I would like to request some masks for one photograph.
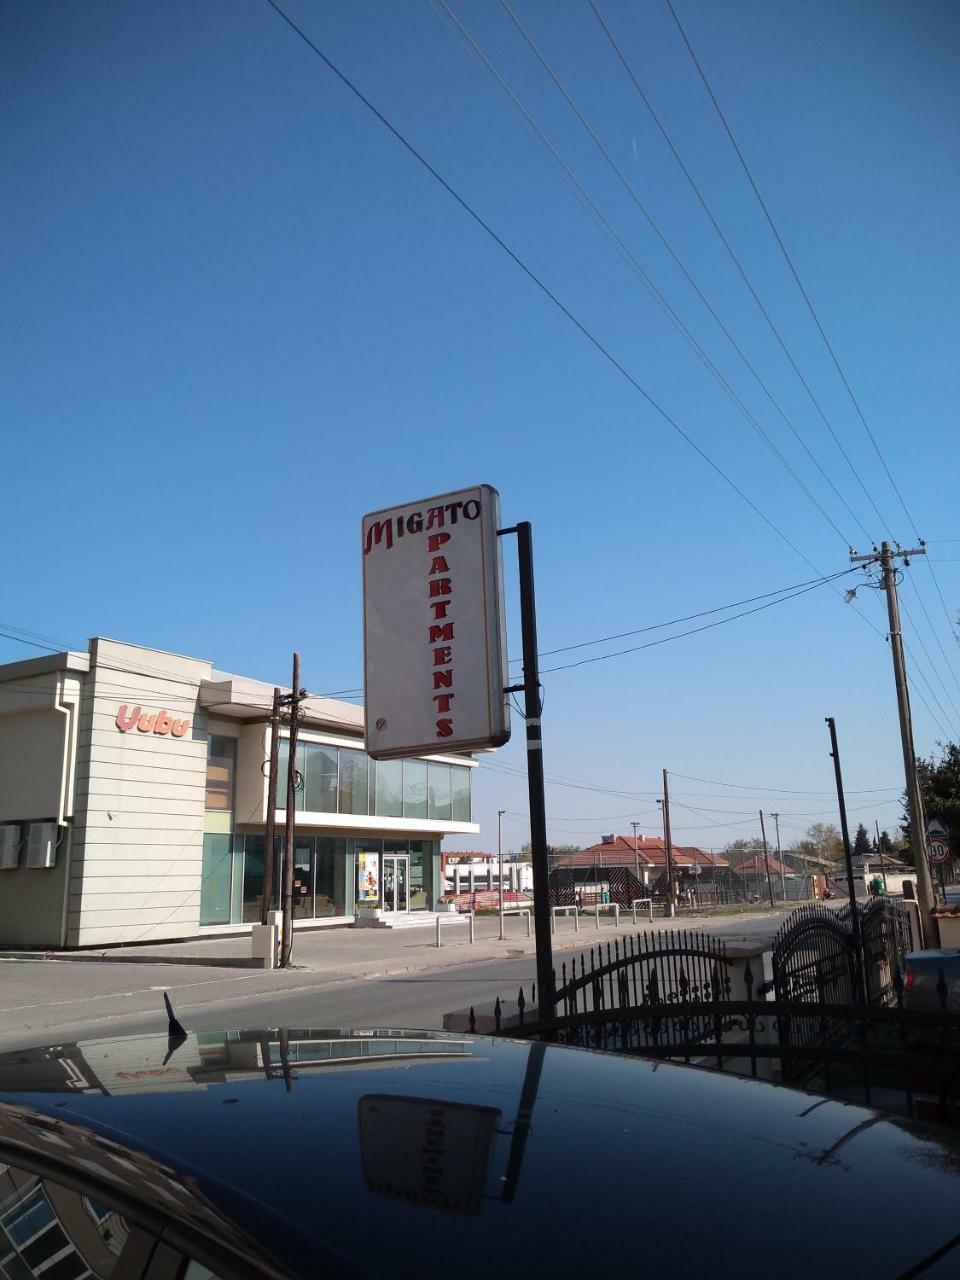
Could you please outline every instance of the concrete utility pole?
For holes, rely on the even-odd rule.
[[[775,822],[777,853],[777,857],[780,869],[781,893],[783,900],[786,901],[785,877],[784,866],[782,858],[779,824],[779,813],[772,813]]]
[[[299,653],[293,653],[293,681],[290,699],[290,721],[285,823],[284,860],[283,865],[281,968],[289,967],[292,954],[292,915],[294,864],[296,790],[296,755],[299,724],[299,703],[305,691],[301,689],[301,657]]]
[[[270,723],[270,750],[267,780],[267,800],[263,891],[260,916],[261,924],[267,924],[269,912],[273,909],[275,892],[275,826],[278,776],[280,727],[281,690],[275,686]]]
[[[665,855],[668,883],[668,914],[671,918],[676,914],[676,888],[674,874],[672,842],[671,834],[669,804],[668,771],[664,768],[662,772],[663,780],[663,797],[662,804],[664,824],[664,837]]]
[[[762,837],[765,867],[768,890],[771,908],[775,906],[769,862],[768,849],[767,841],[765,832],[764,815],[761,809],[759,813]]]
[[[505,936],[504,929],[504,869],[502,847],[502,818],[506,811],[498,809],[498,853],[499,875],[499,939],[503,941]]]
[[[885,540],[879,552],[861,556],[851,552],[850,559],[853,564],[877,563],[881,566],[888,607],[889,631],[898,706],[910,829],[910,841],[916,873],[921,935],[924,949],[936,946],[936,930],[931,914],[935,903],[923,825],[923,810],[917,770],[897,592],[895,558],[902,557],[906,566],[910,557],[925,554],[925,549],[893,550]]]
[[[639,822],[633,820],[631,823],[633,830],[635,846],[635,875],[638,883],[638,887],[642,885],[640,873],[640,866],[638,840],[638,836]]]

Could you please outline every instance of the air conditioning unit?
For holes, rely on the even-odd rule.
[[[58,839],[58,828],[56,823],[50,822],[30,823],[28,839],[27,868],[42,869],[52,868],[55,864]]]
[[[21,835],[21,829],[19,825],[13,824],[0,825],[0,870],[17,869],[19,862]]]

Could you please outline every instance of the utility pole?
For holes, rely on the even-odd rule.
[[[831,755],[834,761],[834,766],[848,886],[852,931],[857,959],[858,976],[857,980],[858,998],[866,1004],[866,991],[863,985],[865,977],[864,956],[860,912],[856,901],[851,849],[835,723],[833,717],[827,717],[826,722],[829,728],[831,743]]]
[[[885,540],[878,552],[863,556],[851,553],[851,564],[879,563],[882,569],[883,583],[887,598],[890,640],[898,705],[910,829],[910,841],[917,877],[917,891],[921,940],[924,948],[936,946],[936,931],[931,914],[935,903],[923,825],[923,811],[917,770],[897,592],[895,558],[903,557],[905,566],[909,564],[909,557],[925,554],[925,549],[893,550]]]
[[[885,894],[887,891],[887,882],[885,868],[883,847],[881,837],[878,820],[875,819],[875,826],[877,838],[877,845],[880,862],[881,875]]]
[[[290,698],[290,721],[286,800],[283,872],[281,968],[289,967],[292,953],[292,922],[296,789],[296,755],[299,724],[299,703],[304,692],[301,688],[301,656],[297,651],[293,656],[293,680]]]
[[[506,811],[498,809],[498,852],[499,874],[499,939],[503,941],[505,936],[504,927],[504,890],[503,886],[504,876],[504,869],[502,847],[502,818]]]
[[[667,913],[670,918],[676,915],[676,889],[674,875],[673,857],[669,805],[668,772],[664,767],[662,772],[663,784],[663,798],[662,803],[664,826],[664,837],[665,855],[668,883],[668,898]]]
[[[270,749],[267,780],[267,800],[263,891],[260,916],[261,924],[268,923],[268,913],[274,908],[275,894],[275,826],[279,754],[281,690],[275,686],[270,721]]]
[[[782,858],[779,824],[779,813],[772,813],[775,823],[777,851],[777,857],[780,870],[781,894],[784,901],[786,901],[785,876]]]
[[[765,830],[764,817],[763,810],[759,811],[766,875],[769,897],[771,908],[774,908],[775,904],[769,863],[768,848]]]
[[[640,874],[640,866],[638,840],[638,830],[640,823],[632,820],[631,825],[633,829],[635,848],[635,875],[639,889],[642,884]]]

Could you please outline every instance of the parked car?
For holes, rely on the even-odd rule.
[[[290,1030],[93,1039],[0,1056],[0,1275],[14,1279],[287,1280],[292,1277],[383,1277],[406,1280],[449,1274],[468,1280],[543,1274],[575,1278],[618,1275],[626,1267],[675,1276],[807,1278],[849,1271],[873,1277],[960,1273],[955,1217],[960,1190],[960,1135],[775,1085],[685,1066],[527,1042],[410,1031]],[[863,1208],[888,1203],[895,1188],[896,1221],[872,1221]]]
[[[939,1011],[943,1008],[952,1011],[960,1010],[960,950],[939,948],[908,953],[906,960],[904,986],[904,1004],[906,1008]],[[941,973],[945,992],[945,1005],[940,1001]]]

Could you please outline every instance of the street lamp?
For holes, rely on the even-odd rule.
[[[502,848],[502,818],[507,811],[498,809],[498,853],[499,875],[499,939],[504,941],[504,893],[503,884],[504,872]]]

